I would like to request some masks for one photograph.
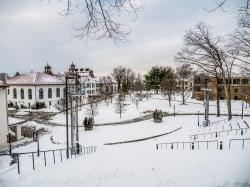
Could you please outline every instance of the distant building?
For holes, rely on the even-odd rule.
[[[230,83],[231,97],[232,100],[243,100],[249,102],[250,102],[250,75],[248,74],[244,75],[233,75],[231,79],[227,79],[226,81]],[[193,84],[193,98],[199,99],[200,100],[204,99],[204,92],[203,90],[205,82],[204,81],[200,75],[198,75],[194,77]],[[206,77],[209,87],[210,91],[211,89],[210,95],[210,99],[212,100],[216,100],[217,91],[216,90],[216,81],[215,77]],[[221,100],[226,99],[226,95],[222,80],[220,80],[219,83],[219,95]]]
[[[0,81],[0,101],[1,105],[0,110],[0,146],[3,146],[7,144],[8,126],[8,115],[7,110],[7,92],[8,86],[5,82],[6,76],[5,74],[1,74]]]
[[[192,89],[192,85],[193,87],[192,83],[193,85],[192,81],[188,80],[184,80],[184,90],[190,90],[191,92]],[[177,89],[180,90],[181,90],[182,85],[182,81],[177,80],[175,84]]]
[[[46,106],[49,106],[58,102],[64,97],[64,90],[65,84],[63,80],[53,75],[51,71],[51,67],[47,64],[44,72],[28,73],[20,75],[15,76],[6,80],[9,87],[7,91],[8,101],[9,104],[15,106],[31,108],[31,107],[35,107],[36,103],[39,102],[45,103]]]
[[[77,71],[81,76],[80,77],[81,88],[83,96],[83,97],[92,96],[96,96],[100,95],[100,91],[101,87],[100,81],[94,75],[94,71],[88,68],[83,69],[79,69],[74,65],[76,64],[72,63],[69,68],[68,72],[65,74],[67,74],[74,77]],[[72,84],[73,84],[74,81],[68,81]],[[71,86],[74,87],[74,85]]]

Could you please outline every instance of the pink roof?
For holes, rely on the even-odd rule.
[[[64,84],[64,81],[58,78],[47,74],[42,72],[39,72],[35,73],[31,73],[19,75],[11,78],[7,80],[7,84],[12,85],[51,85],[56,84],[56,85],[60,84]]]

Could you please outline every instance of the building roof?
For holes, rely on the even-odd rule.
[[[7,84],[12,85],[53,85],[64,84],[64,81],[60,79],[57,77],[41,72],[37,72],[35,73],[29,73],[16,76],[11,78],[7,80]]]

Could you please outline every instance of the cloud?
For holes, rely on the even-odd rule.
[[[9,73],[22,72],[26,72],[31,70],[38,71],[42,71],[44,65],[49,62],[56,72],[64,72],[72,61],[80,66],[92,68],[98,74],[105,74],[110,72],[115,66],[120,65],[133,68],[137,71],[144,73],[152,66],[157,64],[162,65],[174,65],[173,60],[177,50],[181,48],[184,31],[191,28],[200,21],[206,22],[213,27],[213,31],[219,34],[224,34],[232,31],[235,26],[236,18],[236,14],[235,10],[238,6],[237,2],[227,7],[227,12],[216,11],[212,15],[202,9],[205,7],[211,7],[215,4],[209,0],[200,1],[192,0],[136,0],[145,8],[138,12],[138,17],[135,22],[125,19],[132,31],[129,37],[129,42],[124,44],[115,45],[111,42],[93,41],[89,41],[86,45],[82,40],[73,39],[74,32],[74,28],[82,24],[84,18],[79,14],[66,17],[60,15],[65,8],[65,1],[48,1],[27,0],[25,1],[13,0],[12,1],[0,1],[0,20],[1,24],[0,31],[0,60],[1,70]]]

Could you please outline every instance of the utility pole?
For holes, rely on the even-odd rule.
[[[9,132],[7,136],[8,136],[9,149],[9,153],[12,154],[12,150],[11,141],[11,134]]]
[[[241,119],[243,119],[244,113],[244,101],[242,99],[242,110]]]
[[[70,73],[72,73],[71,75],[69,74],[66,75],[66,130],[67,154],[67,158],[69,158],[69,134],[68,129],[69,123],[68,125],[69,118],[68,120],[69,110],[70,110],[70,117],[71,125],[70,123],[71,129],[71,144],[72,150],[71,148],[71,153],[78,154],[80,153],[79,134],[78,112],[79,100],[78,96],[81,99],[81,98],[84,94],[84,90],[82,89],[81,80],[80,82],[81,75],[79,74],[84,73],[84,69],[82,67],[78,73],[78,69],[71,69]],[[68,84],[68,80],[75,80],[73,81],[75,82],[71,81],[70,86],[70,88]],[[85,68],[85,72],[89,71]],[[70,109],[69,106],[68,105],[70,105]]]

